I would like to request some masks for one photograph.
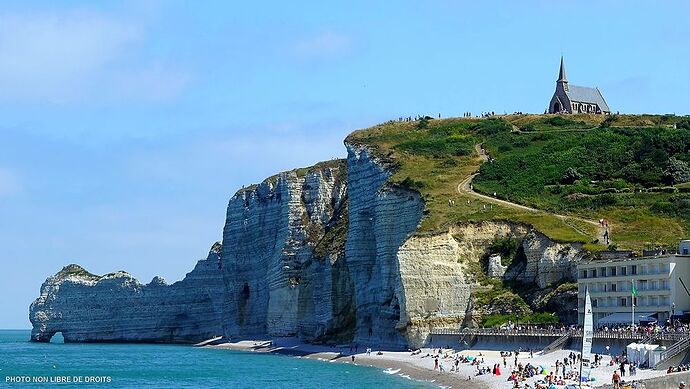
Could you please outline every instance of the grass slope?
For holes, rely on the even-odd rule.
[[[686,168],[690,163],[690,119],[675,116],[633,115],[598,116],[594,115],[508,115],[489,119],[459,118],[439,120],[426,119],[410,122],[390,122],[352,133],[346,142],[366,145],[397,168],[390,181],[419,191],[424,198],[426,216],[418,233],[440,232],[456,222],[502,220],[528,223],[556,241],[588,243],[590,248],[597,248],[597,228],[578,219],[609,219],[613,232],[612,237],[619,248],[640,249],[647,246],[671,246],[690,232],[690,197],[688,184],[683,182]],[[537,213],[490,203],[457,190],[458,184],[477,171],[481,172],[474,180],[474,189],[516,203],[543,210]],[[483,164],[473,146],[482,143],[494,160]],[[562,219],[552,213],[569,216]]]

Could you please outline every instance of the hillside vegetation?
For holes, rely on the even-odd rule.
[[[590,249],[602,249],[598,228],[582,219],[594,220],[607,219],[612,230],[611,238],[617,247],[639,250],[649,246],[673,246],[679,238],[687,237],[690,229],[690,119],[686,117],[643,115],[509,115],[487,119],[461,118],[438,120],[429,118],[410,122],[390,122],[351,134],[346,141],[365,144],[395,167],[392,183],[418,190],[425,200],[426,215],[419,233],[437,232],[457,222],[489,220],[507,220],[530,224],[554,240],[586,243]],[[480,173],[472,180],[475,191],[540,210],[536,212],[492,203],[458,190],[458,185],[476,172]],[[484,164],[474,147],[481,143],[492,160]]]

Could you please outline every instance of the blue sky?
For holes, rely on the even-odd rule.
[[[554,90],[560,54],[564,54],[570,83],[600,87],[613,111],[690,114],[690,24],[686,23],[690,7],[685,1],[649,2],[620,1],[563,3],[551,1],[511,2],[442,1],[254,2],[131,1],[114,3],[82,1],[0,3],[0,262],[0,328],[29,328],[28,305],[38,295],[40,284],[64,265],[77,262],[96,274],[125,269],[146,283],[157,274],[171,281],[181,279],[221,236],[227,199],[242,185],[257,182],[274,173],[345,155],[342,139],[351,131],[396,117],[420,114],[459,116],[464,112],[543,112]]]

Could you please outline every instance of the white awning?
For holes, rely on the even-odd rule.
[[[613,314],[606,316],[602,318],[597,321],[597,326],[611,325],[624,324],[630,324],[632,320],[632,313],[614,313]],[[637,313],[636,311],[635,316],[635,324],[639,324],[640,321],[656,321],[656,319],[652,317],[653,313],[645,312]]]

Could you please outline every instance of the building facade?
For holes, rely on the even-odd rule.
[[[585,87],[570,85],[567,81],[563,57],[561,59],[559,74],[554,94],[549,104],[548,113],[567,113],[571,114],[576,113],[605,114],[610,114],[611,111],[598,88]]]
[[[615,322],[614,317],[623,318],[623,322],[629,324],[633,321],[632,309],[634,303],[636,324],[640,317],[652,317],[663,323],[674,314],[679,315],[685,312],[690,312],[690,240],[685,240],[680,243],[678,253],[660,256],[611,259],[598,259],[580,262],[577,267],[578,273],[578,322],[582,324],[584,316],[584,303],[585,289],[589,288],[592,304],[593,319],[595,327]],[[633,285],[637,291],[633,295]]]

